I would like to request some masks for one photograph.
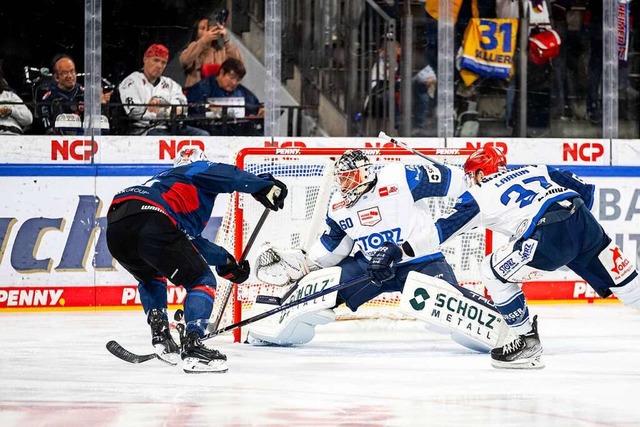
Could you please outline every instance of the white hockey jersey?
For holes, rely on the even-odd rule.
[[[453,213],[447,217],[439,219],[431,230],[433,240],[442,243],[464,231],[480,226],[502,233],[512,240],[529,237],[540,220],[552,203],[580,196],[589,209],[593,202],[594,187],[582,181],[570,172],[542,165],[537,166],[526,166],[490,175],[464,193],[457,202]]]
[[[146,127],[150,126],[148,120],[153,120],[157,118],[157,113],[148,111],[145,106],[128,106],[125,104],[147,104],[153,98],[160,98],[165,104],[182,105],[188,104],[182,88],[177,82],[168,77],[161,76],[155,84],[150,83],[142,72],[137,71],[132,73],[123,80],[119,86],[120,96],[124,105],[124,109],[128,116],[142,120],[135,125],[137,126]]]
[[[308,255],[322,267],[334,266],[351,253],[355,244],[366,258],[370,258],[386,241],[392,241],[401,246],[412,234],[420,232],[425,223],[433,224],[434,219],[429,211],[421,206],[421,199],[429,197],[458,197],[466,188],[463,171],[457,168],[451,169],[442,165],[408,166],[398,163],[393,163],[382,168],[377,175],[377,181],[374,187],[366,193],[352,206],[348,208],[339,191],[334,193],[329,203],[326,221],[329,228],[311,248]],[[402,263],[416,262],[443,256],[437,249],[428,253],[416,251],[414,257],[404,256]]]

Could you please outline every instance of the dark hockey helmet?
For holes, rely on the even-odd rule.
[[[478,171],[482,171],[486,175],[490,175],[505,170],[507,165],[506,158],[500,150],[491,146],[485,146],[471,154],[466,161],[464,165],[464,170],[469,184],[472,185],[475,181],[475,177]]]
[[[375,182],[376,176],[372,169],[372,164],[368,157],[360,150],[350,150],[345,152],[336,162],[334,166],[334,181],[337,188],[338,188],[346,202],[346,206],[349,207],[356,203],[362,195],[369,190],[373,182]]]
[[[204,160],[208,160],[206,156],[203,151],[199,148],[195,147],[186,147],[181,149],[174,159],[174,167],[182,166],[188,164],[192,163],[196,161]]]

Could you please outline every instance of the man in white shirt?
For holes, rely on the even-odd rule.
[[[128,117],[135,120],[132,125],[135,134],[154,135],[172,135],[209,136],[208,132],[198,128],[174,122],[175,116],[186,114],[186,105],[187,101],[182,88],[177,82],[163,75],[169,56],[169,51],[166,46],[159,44],[153,44],[145,51],[142,71],[133,72],[120,83],[119,87],[120,97],[124,104],[124,109]]]

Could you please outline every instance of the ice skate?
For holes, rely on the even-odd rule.
[[[179,347],[173,339],[170,333],[170,329],[168,320],[164,318],[162,310],[158,309],[152,309],[149,313],[148,318],[152,333],[152,343],[160,360],[171,365],[177,365],[179,361]]]
[[[533,316],[532,330],[526,334],[517,336],[517,338],[501,347],[495,348],[491,351],[492,362],[492,366],[499,369],[541,369],[545,366],[541,359],[543,351],[539,338],[537,327],[537,316]]]
[[[205,373],[209,372],[216,373],[223,373],[227,371],[226,356],[216,350],[206,347],[201,341],[199,335],[195,332],[191,332],[187,334],[183,345],[181,357],[183,361],[183,370],[188,373]]]

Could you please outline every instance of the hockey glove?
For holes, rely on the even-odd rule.
[[[252,194],[253,197],[264,206],[269,209],[276,211],[284,207],[284,201],[288,193],[286,185],[282,182],[276,179],[269,173],[257,175],[261,178],[274,183]]]
[[[216,271],[219,276],[234,283],[239,284],[244,282],[248,279],[250,272],[250,267],[249,263],[246,259],[238,264],[235,259],[230,255],[229,255],[227,264],[219,266],[216,266]]]
[[[394,242],[385,242],[372,257],[367,267],[367,273],[375,285],[381,286],[383,282],[393,279],[395,276],[395,269],[394,265],[402,259],[402,251]]]

